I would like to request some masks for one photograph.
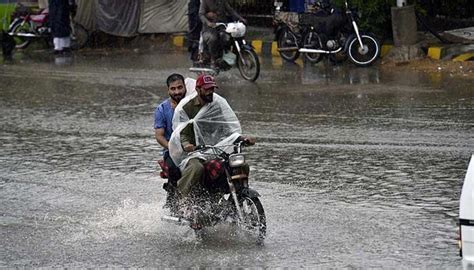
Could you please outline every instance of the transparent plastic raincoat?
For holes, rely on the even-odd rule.
[[[203,106],[193,119],[190,119],[182,107],[198,95],[196,91],[182,100],[180,102],[176,108],[173,119],[173,132],[169,142],[169,149],[170,155],[173,160],[179,167],[183,171],[189,159],[197,157],[205,159],[205,157],[196,153],[189,154],[182,149],[181,142],[180,133],[189,123],[193,123],[196,145],[227,146],[221,149],[227,152],[233,151],[232,143],[241,135],[241,128],[239,120],[225,99],[215,93],[213,95],[213,101]]]

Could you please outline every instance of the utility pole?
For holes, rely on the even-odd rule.
[[[417,41],[417,23],[415,13],[415,9],[413,5],[407,5],[405,0],[397,0],[397,6],[391,8],[392,25],[394,46],[387,56],[388,58],[397,62],[404,62],[416,59],[422,58],[424,55]]]

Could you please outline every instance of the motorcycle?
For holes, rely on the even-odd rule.
[[[52,46],[52,36],[49,24],[49,16],[48,9],[42,9],[39,13],[35,13],[30,9],[20,6],[18,9],[20,10],[9,26],[8,32],[15,40],[16,44],[15,49],[24,49],[35,39],[40,39],[45,40],[48,46]],[[84,47],[87,43],[89,38],[89,34],[85,28],[71,18],[71,49],[79,49]]]
[[[210,68],[208,61],[208,53],[205,48],[201,50],[202,59],[200,64],[196,67],[189,68],[191,72],[217,74],[221,71],[225,71],[237,66],[241,75],[245,80],[252,81],[256,81],[260,73],[260,64],[259,59],[253,47],[245,41],[246,26],[241,22],[233,22],[231,23],[216,23],[216,29],[220,32],[221,40],[221,45],[223,49],[223,58],[216,60],[217,69]],[[201,37],[200,43],[200,47],[204,47],[202,39]]]
[[[280,12],[283,5],[283,2],[276,1],[274,2],[275,8],[275,15],[273,19],[273,23],[275,38],[277,45],[278,51],[281,57],[285,60],[290,62],[294,62],[301,55],[297,49],[288,49],[291,48],[300,48],[302,44],[303,37],[308,30],[309,29],[306,25],[298,23],[298,15],[293,13],[286,12],[286,13]]]
[[[206,157],[205,168],[205,176],[201,180],[199,190],[195,190],[194,194],[196,194],[191,201],[191,211],[190,215],[185,216],[178,213],[173,215],[166,215],[162,217],[162,220],[180,225],[190,226],[195,232],[199,236],[204,227],[214,226],[220,223],[229,223],[236,226],[245,232],[255,240],[257,244],[263,244],[266,233],[266,219],[264,209],[258,197],[260,196],[258,192],[249,187],[248,176],[243,169],[245,163],[245,159],[242,149],[245,143],[246,142],[242,141],[232,144],[233,152],[229,154],[222,149],[230,146],[199,146],[195,151],[189,154],[198,154]]]
[[[324,54],[330,56],[330,60],[338,62],[341,56],[344,60],[347,56],[356,66],[369,66],[380,56],[380,43],[373,34],[360,31],[356,21],[356,15],[354,11],[349,8],[347,0],[345,2],[345,12],[332,8],[328,16],[312,16],[312,14],[306,14],[299,20],[304,24],[309,25],[309,30],[304,35],[302,39],[302,45],[300,46],[293,41],[285,37],[285,33],[281,34],[281,42],[279,42],[279,51],[284,53],[287,52],[293,52],[304,53],[307,60],[314,63],[320,62]]]

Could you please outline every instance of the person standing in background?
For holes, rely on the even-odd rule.
[[[38,0],[38,6],[40,9],[44,9],[48,8],[48,0]]]
[[[193,62],[198,61],[199,49],[199,44],[202,27],[202,23],[199,17],[200,0],[189,0],[188,7],[188,42],[189,40],[188,50],[191,56],[190,57]]]
[[[54,52],[55,55],[66,55],[71,53],[71,40],[70,15],[74,16],[77,8],[75,0],[48,0],[49,8],[49,20],[52,36],[53,34]]]

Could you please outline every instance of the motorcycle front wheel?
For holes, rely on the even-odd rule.
[[[241,207],[243,215],[243,219],[241,222],[241,226],[244,231],[248,233],[251,237],[255,239],[257,244],[262,245],[264,241],[266,234],[266,219],[263,207],[260,201],[257,197],[252,198],[244,197],[241,202]]]
[[[258,57],[256,53],[251,49],[247,48],[241,50],[239,56],[237,60],[237,64],[241,75],[245,80],[254,81],[259,77],[260,69],[260,65]]]
[[[9,33],[18,34],[22,34],[20,33],[27,34],[33,34],[32,27],[33,29],[32,23],[28,21],[23,24],[23,21],[20,20],[15,23],[10,27],[9,32]],[[27,47],[31,42],[31,38],[27,37],[15,36],[13,36],[16,45],[15,46],[16,49],[23,49]]]
[[[372,64],[378,57],[380,53],[380,49],[379,42],[373,37],[364,33],[361,37],[363,47],[361,47],[357,38],[352,39],[349,44],[347,52],[349,57],[353,63],[359,66],[368,66]]]
[[[277,44],[279,51],[280,49],[279,53],[282,58],[287,61],[294,62],[299,56],[299,51],[298,40],[295,34],[289,30],[285,29],[278,37]],[[289,49],[293,49],[294,50],[289,50]]]

